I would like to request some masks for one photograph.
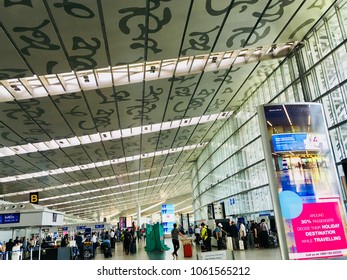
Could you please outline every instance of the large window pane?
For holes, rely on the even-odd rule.
[[[328,37],[326,30],[325,25],[322,25],[317,31],[318,40],[319,42],[320,56],[321,58],[329,53],[331,49],[330,50],[330,45]]]
[[[288,63],[284,63],[282,66],[283,74],[282,78],[284,82],[285,86],[287,86],[291,83],[290,72]]]
[[[344,45],[338,49],[337,50],[334,54],[336,56],[337,66],[337,72],[340,82],[343,82],[347,77],[347,59],[346,46]]]
[[[333,109],[333,107],[330,100],[330,96],[328,95],[321,99],[321,101],[323,105],[324,110],[328,125],[328,127],[332,126],[335,122],[334,114]]]
[[[330,137],[332,144],[333,149],[334,151],[335,161],[342,161],[340,160],[344,158],[342,151],[340,142],[341,143],[342,143],[340,137],[338,129],[334,129],[329,131]]]
[[[328,88],[325,80],[325,76],[323,70],[322,65],[318,65],[315,67],[316,79],[318,83],[319,91],[319,96],[326,92]]]
[[[340,122],[346,119],[347,118],[347,114],[343,96],[341,91],[339,88],[331,93],[331,98],[337,122]]]
[[[342,27],[343,30],[347,30],[347,4],[345,3],[339,10],[341,15],[342,21],[343,26]],[[346,33],[345,31],[345,35],[346,37]]]
[[[314,34],[313,34],[309,37],[308,41],[309,47],[308,55],[309,53],[309,62],[310,60],[313,62],[309,63],[312,65],[318,62],[319,60],[319,56],[317,43],[315,39]]]
[[[325,59],[324,59],[323,63],[326,74],[328,86],[329,89],[333,88],[334,86],[338,84],[338,76],[336,75],[336,71],[332,55],[330,55]]]
[[[341,138],[341,154],[342,158],[347,158],[347,124],[344,124],[339,127]]]
[[[334,13],[329,19],[328,21],[329,33],[331,37],[331,40],[332,48],[337,46],[341,41],[342,43],[343,38],[339,23],[338,19],[336,14]]]

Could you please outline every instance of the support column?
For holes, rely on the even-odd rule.
[[[141,226],[141,208],[142,207],[138,206],[137,211],[137,227],[140,228]]]

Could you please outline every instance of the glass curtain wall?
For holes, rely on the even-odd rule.
[[[226,216],[234,218],[242,216],[252,220],[259,216],[259,212],[271,213],[273,208],[271,200],[257,114],[256,105],[271,103],[298,102],[306,101],[322,103],[324,108],[337,166],[340,178],[344,175],[341,166],[341,160],[347,157],[347,12],[347,1],[345,0],[334,7],[305,39],[303,47],[285,60],[271,73],[266,73],[266,79],[253,90],[250,96],[227,122],[223,126],[210,142],[196,162],[192,175],[193,201],[195,221],[207,220],[207,205],[216,202],[224,202]],[[342,188],[341,193],[345,198],[345,192]]]

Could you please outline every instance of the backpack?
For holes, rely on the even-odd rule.
[[[212,234],[215,239],[217,239],[217,233],[215,229]]]
[[[207,237],[210,237],[208,238],[212,237],[212,230],[208,228],[207,229]]]

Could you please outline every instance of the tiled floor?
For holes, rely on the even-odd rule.
[[[171,248],[169,251],[157,252],[146,252],[144,247],[146,243],[142,239],[137,245],[137,254],[132,254],[126,255],[123,251],[123,247],[122,243],[116,243],[115,249],[112,249],[112,257],[105,259],[99,248],[95,257],[96,260],[172,260],[172,246],[171,239],[166,239],[164,244]],[[233,252],[227,251],[227,259],[244,260],[280,260],[281,258],[280,251],[277,247],[276,249],[255,249],[240,251],[235,251]],[[201,259],[199,258],[201,252],[199,247],[193,246],[193,258],[184,258],[183,253],[183,246],[181,245],[179,250],[177,259],[182,260],[194,260]],[[217,247],[213,247],[211,251],[217,251]]]

